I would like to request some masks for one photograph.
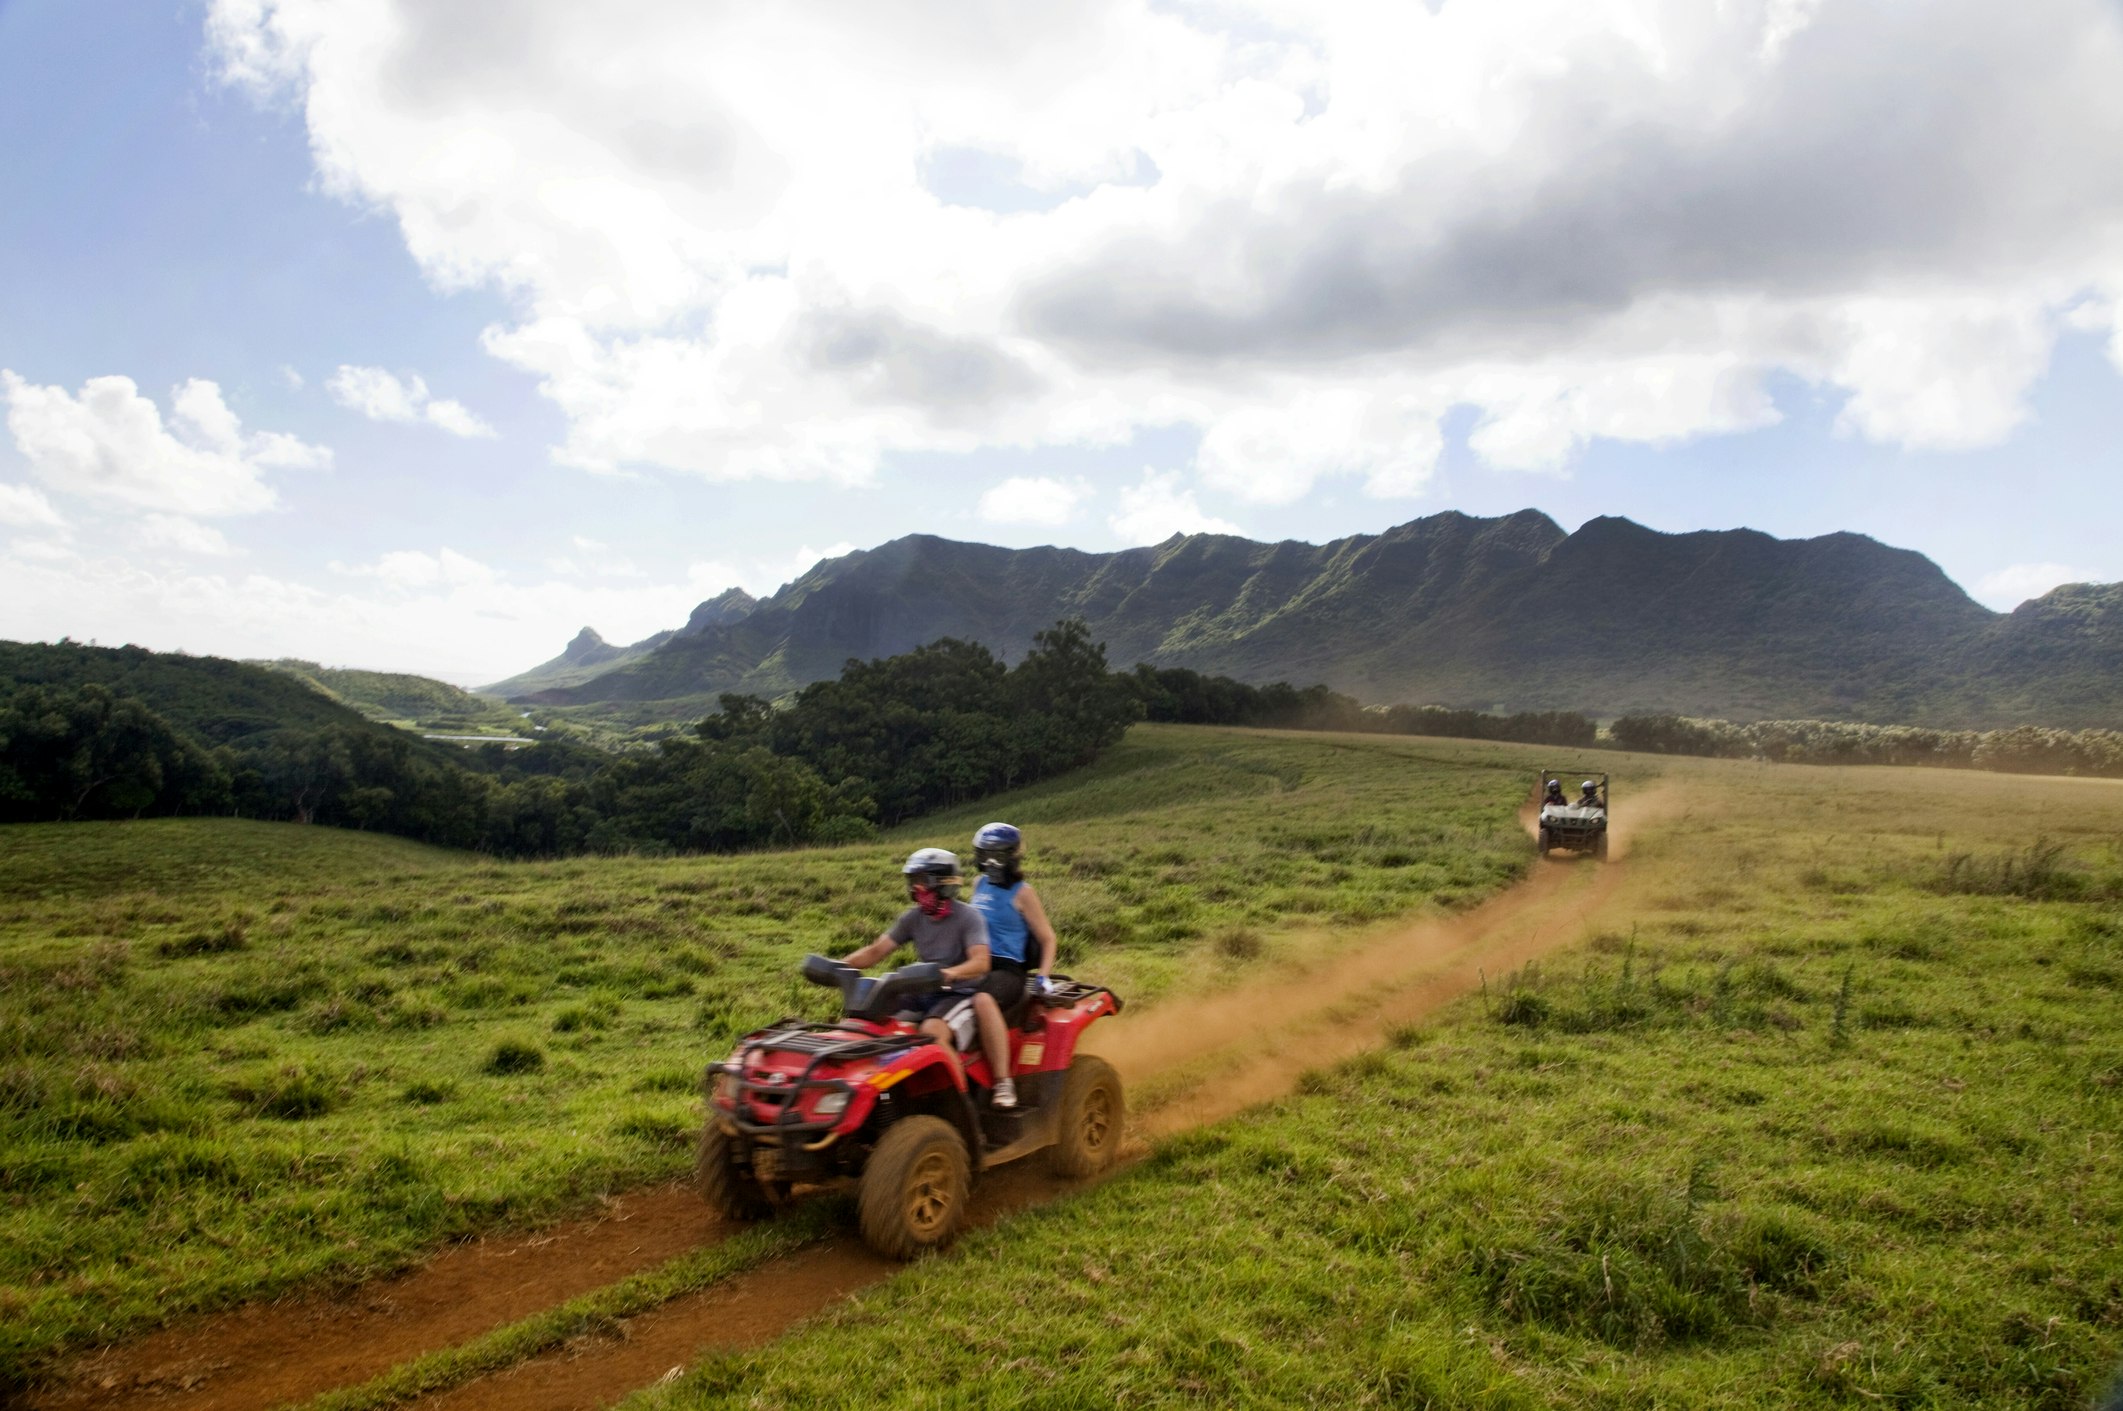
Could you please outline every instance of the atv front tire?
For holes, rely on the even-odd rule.
[[[1596,859],[1604,862],[1608,857],[1608,835],[1604,830],[1597,835],[1594,847],[1594,854]]]
[[[956,1129],[939,1117],[923,1115],[903,1118],[888,1129],[871,1154],[861,1180],[858,1203],[860,1229],[867,1244],[886,1257],[905,1260],[949,1243],[963,1221],[970,1194],[970,1161],[966,1145]]]
[[[1050,1168],[1061,1177],[1079,1179],[1095,1175],[1111,1165],[1119,1149],[1125,1116],[1124,1097],[1120,1080],[1110,1065],[1095,1056],[1083,1055],[1074,1058],[1066,1075],[1057,1118],[1057,1138],[1049,1157]]]
[[[1545,858],[1549,854],[1552,845],[1551,838],[1551,833],[1549,829],[1543,827],[1538,830],[1537,846],[1538,856]]]
[[[695,1177],[698,1190],[709,1205],[729,1219],[740,1221],[756,1220],[769,1213],[769,1200],[749,1169],[737,1163],[737,1143],[712,1114],[707,1119],[698,1145]]]

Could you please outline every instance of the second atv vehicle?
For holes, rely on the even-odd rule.
[[[1577,776],[1593,787],[1590,792],[1581,791],[1577,798],[1565,797],[1563,779],[1570,776],[1543,769],[1538,785],[1541,801],[1537,829],[1537,850],[1544,859],[1553,850],[1588,852],[1603,862],[1608,856],[1608,774],[1602,773]]]
[[[942,988],[941,966],[919,962],[873,978],[823,956],[810,955],[801,966],[805,980],[841,991],[843,1018],[830,1024],[788,1018],[743,1038],[732,1057],[706,1071],[707,1111],[696,1164],[702,1196],[730,1217],[749,1220],[788,1200],[794,1187],[855,1179],[862,1236],[879,1253],[902,1260],[949,1243],[964,1220],[974,1177],[996,1166],[1043,1149],[1057,1174],[1083,1178],[1105,1169],[1119,1150],[1125,1101],[1118,1075],[1103,1060],[1075,1051],[1082,1034],[1097,1018],[1120,1011],[1123,1002],[1107,988],[1062,977],[1005,1014],[1020,1106],[997,1110],[990,1102],[994,1078],[979,1051],[960,1055],[965,1074],[917,1028],[922,1000]]]

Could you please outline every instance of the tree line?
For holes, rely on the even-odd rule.
[[[627,754],[556,740],[518,749],[442,747],[339,710],[277,700],[278,684],[251,682],[229,663],[106,651],[124,674],[107,681],[67,679],[62,666],[98,649],[45,648],[44,679],[0,678],[0,822],[221,814],[368,829],[515,858],[596,852],[702,852],[854,840],[924,814],[1090,764],[1135,720],[1438,736],[1787,762],[1902,764],[2123,777],[2123,731],[2022,728],[1976,732],[1821,721],[1726,722],[1666,715],[1619,718],[1602,741],[1591,717],[1566,711],[1501,714],[1418,706],[1367,707],[1324,686],[1254,685],[1178,667],[1111,671],[1084,623],[1065,620],[1042,634],[1014,667],[977,644],[945,639],[887,659],[848,662],[840,677],[806,686],[783,705],[732,693],[688,734]],[[135,687],[192,723],[175,724]]]
[[[402,732],[350,718],[252,731],[218,744],[177,726],[137,695],[97,681],[20,685],[0,703],[0,822],[223,814],[369,829],[506,856],[555,856],[591,851],[718,851],[861,838],[905,818],[1090,763],[1140,715],[1139,704],[1080,621],[1039,633],[1033,650],[1009,669],[978,645],[944,640],[889,659],[849,663],[840,678],[807,686],[782,710],[758,698],[732,695],[689,737],[663,741],[655,750],[615,756],[569,742],[449,752]]]
[[[1422,735],[1592,748],[1597,742],[1597,722],[1578,712],[1525,712],[1506,715],[1434,706],[1397,705],[1371,708],[1322,684],[1301,688],[1282,682],[1256,686],[1187,669],[1139,665],[1126,677],[1148,720],[1178,723]]]
[[[1615,748],[1640,752],[1751,759],[1785,763],[1913,765],[2008,772],[2123,777],[2123,732],[2101,729],[2077,731],[2028,726],[1982,731],[1958,731],[1819,720],[1769,721],[1746,723],[1665,715],[1619,717],[1609,728],[1609,743]]]

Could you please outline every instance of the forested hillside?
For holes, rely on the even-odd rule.
[[[524,721],[523,712],[492,698],[476,695],[444,682],[417,675],[328,667],[294,658],[255,663],[297,678],[318,692],[347,705],[371,720],[441,733],[469,733],[528,736],[533,733]]]
[[[756,606],[718,598],[668,637],[617,650],[588,633],[557,660],[489,690],[550,705],[702,698],[727,689],[774,696],[837,673],[845,660],[888,655],[943,636],[980,643],[1009,661],[1056,612],[1084,619],[1120,665],[1179,666],[1253,682],[1317,681],[1369,703],[1420,702],[1486,711],[1841,719],[1965,729],[2034,724],[2077,729],[2123,725],[2123,615],[2117,586],[2063,588],[2008,615],[1982,608],[1923,556],[1845,533],[1792,542],[1745,530],[1665,535],[1621,519],[1595,519],[1570,535],[1542,514],[1530,511],[1488,521],[1450,512],[1320,546],[1200,534],[1106,555],[1050,547],[1016,550],[915,535],[823,563]]]
[[[618,755],[552,740],[524,748],[445,746],[367,719],[284,672],[243,663],[74,645],[0,644],[0,822],[217,814],[342,825],[512,856],[553,856],[584,852],[700,852],[859,838],[885,824],[1089,763],[1142,713],[1135,694],[1078,622],[1046,630],[1013,668],[979,647],[944,640],[894,658],[851,664],[842,678],[814,684],[779,711],[757,698],[732,697],[694,733]]]

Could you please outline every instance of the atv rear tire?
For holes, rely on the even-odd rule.
[[[729,1219],[740,1221],[756,1220],[769,1213],[769,1202],[759,1183],[746,1168],[738,1165],[736,1142],[712,1115],[707,1118],[698,1146],[695,1177],[698,1190],[709,1205]]]
[[[1076,1057],[1067,1072],[1057,1118],[1057,1137],[1049,1158],[1050,1169],[1065,1178],[1080,1179],[1097,1174],[1112,1164],[1120,1144],[1125,1116],[1124,1095],[1119,1077],[1103,1059],[1086,1055]]]
[[[858,1203],[860,1231],[868,1245],[886,1257],[906,1260],[949,1243],[963,1221],[970,1194],[970,1158],[964,1141],[956,1129],[939,1117],[923,1115],[904,1118],[890,1127],[871,1154],[861,1180]]]

